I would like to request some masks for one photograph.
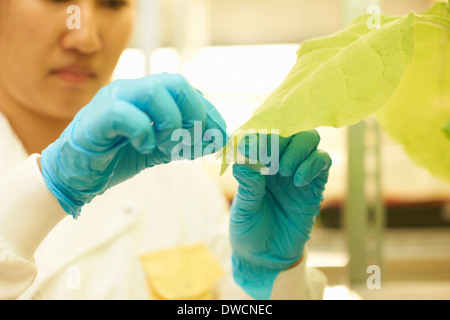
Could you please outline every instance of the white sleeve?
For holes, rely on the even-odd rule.
[[[15,170],[0,180],[0,299],[15,299],[32,284],[36,275],[36,268],[34,262],[34,254],[39,245],[47,235],[63,218],[67,216],[57,200],[48,189],[43,178],[37,163],[38,154],[31,156]]]
[[[280,273],[275,280],[272,292],[271,299],[276,300],[322,300],[327,282],[326,276],[317,269],[307,266],[308,253],[308,249],[306,249],[302,261],[296,266]]]

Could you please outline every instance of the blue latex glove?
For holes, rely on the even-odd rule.
[[[273,283],[278,274],[298,262],[302,257],[305,245],[309,238],[319,212],[331,164],[331,159],[328,154],[317,149],[320,139],[319,134],[315,131],[309,131],[300,133],[290,138],[280,138],[279,149],[279,163],[270,166],[278,170],[268,175],[262,175],[258,172],[247,168],[243,165],[235,164],[233,168],[233,174],[239,183],[238,190],[232,204],[230,220],[230,238],[233,251],[232,262],[235,281],[251,296],[256,299],[270,299]]]
[[[172,132],[182,128],[191,133],[189,141],[181,141],[193,149],[199,146],[202,151],[206,148],[217,151],[226,143],[226,124],[216,109],[180,75],[158,74],[135,80],[119,80],[101,89],[88,105],[81,109],[74,119],[58,139],[41,153],[41,166],[44,179],[51,192],[56,196],[65,211],[76,218],[84,204],[89,203],[94,197],[103,193],[108,189],[134,176],[146,168],[170,162],[172,158],[172,149],[176,146],[180,145],[180,141],[172,141]],[[222,135],[224,141],[215,141],[218,132]],[[192,152],[187,159],[204,155]],[[213,142],[217,143],[217,148],[210,148]],[[215,131],[214,138],[206,133]],[[198,131],[203,135],[194,135],[194,131]]]

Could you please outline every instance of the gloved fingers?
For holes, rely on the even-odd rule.
[[[159,80],[175,101],[182,115],[182,127],[190,131],[191,136],[193,140],[193,144],[201,141],[202,136],[195,133],[194,126],[197,121],[202,124],[202,134],[204,129],[207,116],[206,112],[206,108],[204,104],[204,100],[199,92],[193,88],[186,78],[179,74],[162,73],[150,76]]]
[[[151,125],[152,119],[142,111],[126,101],[117,100],[107,108],[106,114],[100,114],[101,118],[96,121],[90,121],[88,134],[91,140],[91,144],[110,146],[111,141],[117,140],[119,143],[122,137],[127,138],[137,150],[142,153],[149,153],[153,151],[155,147],[155,132]]]
[[[294,177],[294,184],[298,187],[306,186],[312,182],[316,179],[320,179],[326,182],[332,162],[331,158],[328,153],[321,150],[314,150],[311,154],[304,162],[302,162],[296,171]]]
[[[239,153],[245,156],[246,163],[253,165],[264,165],[258,170],[265,175],[273,175],[277,174],[279,170],[280,156],[288,146],[292,138],[290,137],[286,138],[282,137],[277,134],[253,132],[249,131],[241,138],[238,144],[238,149]]]
[[[155,131],[156,141],[156,147],[166,152],[170,153],[175,142],[170,142],[173,131],[182,128],[182,115],[176,103],[170,94],[159,80],[150,76],[141,79],[133,80],[124,80],[116,81],[115,93],[117,98],[128,102],[134,105],[147,114],[153,121],[153,126]]]
[[[183,76],[176,74],[161,73],[163,74],[154,75],[167,89],[177,103],[183,117],[183,127],[189,130],[192,138],[191,145],[195,149],[195,144],[201,144],[202,156],[217,152],[225,146],[229,137],[226,131],[226,123],[218,111],[209,100],[207,100],[201,92],[193,88]],[[201,122],[202,126],[201,131],[194,127],[195,122]]]
[[[213,142],[217,148],[216,152],[217,151],[223,148],[227,144],[229,137],[227,130],[227,126],[225,121],[219,112],[210,101],[205,98],[203,94],[199,93],[206,110],[206,121],[203,135],[203,139],[204,145]]]
[[[266,178],[259,173],[242,165],[234,164],[233,167],[233,175],[239,184],[238,189],[237,195],[241,201],[248,203],[253,203],[258,204],[262,200],[266,193]]]
[[[316,150],[320,142],[320,136],[316,130],[312,130],[310,131],[302,132],[292,137],[291,141],[284,151],[281,157],[279,169],[279,172],[281,176],[287,177],[295,174],[301,163],[302,163],[310,156],[312,152]]]
[[[174,135],[174,140],[178,137],[183,137],[182,146],[178,145],[177,147],[181,147],[186,151],[186,146],[190,148],[187,149],[189,156],[186,158],[194,159],[215,153],[221,150],[226,144],[229,138],[229,137],[226,131],[226,123],[218,111],[203,95],[200,91],[197,91],[204,106],[206,111],[206,121],[202,123],[197,122],[190,132],[184,132],[180,135],[178,134]],[[188,133],[190,136],[194,135],[195,139],[187,139],[186,136]],[[174,154],[178,154],[177,150]],[[189,141],[187,144],[185,140]]]
[[[192,87],[186,78],[179,74],[162,73],[162,74],[151,75],[152,77],[158,79],[170,94],[178,106],[183,117],[183,123],[187,126],[192,126],[194,121],[204,122],[206,119],[206,110],[200,95],[198,91]]]

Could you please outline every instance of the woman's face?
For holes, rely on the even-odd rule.
[[[101,87],[108,84],[117,62],[122,52],[127,46],[132,32],[136,0],[0,0],[0,104],[11,101],[41,116],[57,119],[72,119],[79,109],[88,103]]]

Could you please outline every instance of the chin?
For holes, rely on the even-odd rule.
[[[53,103],[47,104],[45,109],[48,117],[56,120],[67,121],[71,121],[82,108],[89,103],[92,98],[90,96],[83,98],[70,98],[66,97],[53,100]]]
[[[46,110],[47,116],[56,120],[72,120],[79,111],[90,102],[101,88],[100,81],[96,81],[87,85],[79,85],[63,86],[56,89],[55,86],[47,87],[42,91],[47,93],[39,97],[39,103],[43,108],[40,110]]]

